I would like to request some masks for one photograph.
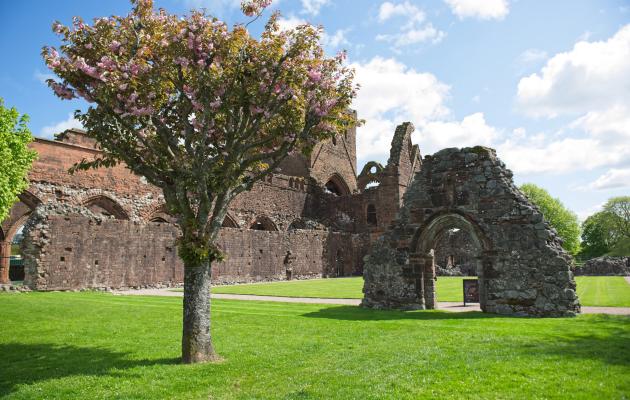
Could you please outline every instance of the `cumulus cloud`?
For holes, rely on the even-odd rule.
[[[322,7],[330,3],[330,0],[301,0],[303,8],[302,13],[309,14],[314,16],[318,15]]]
[[[630,104],[630,33],[630,25],[625,25],[614,36],[605,41],[591,42],[581,41],[575,44],[571,51],[557,54],[550,58],[540,72],[522,78],[518,83],[517,100],[520,109],[527,114],[532,116],[555,117],[559,115],[575,115],[608,108],[620,104]]]
[[[451,111],[443,104],[449,95],[449,86],[441,82],[432,74],[417,71],[392,58],[387,59],[376,57],[365,63],[355,63],[351,65],[356,71],[356,80],[361,86],[353,105],[360,117],[366,120],[366,124],[358,130],[358,153],[360,158],[384,158],[389,151],[390,144],[395,126],[404,121],[411,121],[417,126],[449,116]]]
[[[467,18],[474,18],[484,20],[497,19],[499,20],[504,18],[509,12],[508,2],[505,0],[444,0],[454,14],[461,20]]]
[[[621,169],[617,169],[613,168],[604,174],[599,177],[588,186],[589,189],[602,190],[609,189],[630,188],[630,168]]]
[[[71,112],[66,120],[43,127],[40,133],[40,137],[51,139],[53,138],[55,134],[62,132],[68,129],[75,128],[83,129],[83,126],[79,121],[75,119]]]
[[[324,46],[328,46],[332,49],[336,49],[342,46],[347,45],[351,45],[346,36],[350,29],[338,29],[333,34],[329,34],[324,32],[321,39]]]
[[[406,22],[400,28],[398,32],[387,34],[378,34],[375,40],[388,42],[392,44],[392,50],[397,52],[403,47],[415,44],[426,42],[438,43],[445,37],[445,33],[436,28],[429,22],[425,22],[426,16],[422,9],[408,1],[400,3],[394,3],[387,1],[381,4],[379,8],[378,21],[382,23],[394,18],[403,18]]]
[[[448,147],[463,147],[479,145],[489,146],[493,144],[500,136],[497,129],[487,124],[483,113],[479,112],[463,117],[462,121],[436,121],[430,122],[419,128],[418,133],[419,138],[423,147],[431,152]]]

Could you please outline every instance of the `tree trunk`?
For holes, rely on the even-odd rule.
[[[188,364],[205,362],[215,360],[219,357],[214,353],[211,339],[210,324],[210,286],[211,282],[210,263],[206,262],[198,266],[184,266],[184,291],[183,314],[182,357],[182,362]]]

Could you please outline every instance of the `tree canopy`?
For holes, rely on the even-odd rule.
[[[353,82],[354,72],[344,65],[345,53],[327,58],[320,44],[321,29],[307,24],[288,30],[281,30],[278,23],[279,14],[271,15],[259,38],[251,37],[246,25],[236,24],[231,29],[223,22],[200,11],[193,11],[183,17],[153,10],[152,0],[134,0],[131,14],[95,19],[91,26],[76,16],[71,28],[54,22],[52,30],[61,36],[61,48],[44,47],[42,54],[48,66],[60,79],[47,82],[60,99],[82,98],[91,104],[87,112],[77,112],[76,116],[104,151],[101,158],[82,161],[76,168],[94,168],[124,162],[133,171],[162,189],[168,210],[176,217],[182,233],[178,248],[185,265],[183,361],[188,362],[205,361],[213,357],[209,331],[209,263],[222,258],[216,239],[231,200],[276,168],[290,152],[310,152],[316,143],[334,137],[359,123],[349,108],[358,88]],[[258,18],[271,0],[248,0],[241,4],[246,15]]]
[[[606,254],[620,256],[626,256],[630,255],[630,196],[622,196],[609,199],[601,211],[589,216],[582,225],[582,250],[581,255],[585,258],[591,258],[601,256]]]
[[[27,174],[31,166],[32,162],[36,157],[36,152],[28,148],[28,144],[32,141],[32,136],[30,131],[27,126],[28,119],[28,115],[20,115],[18,111],[14,108],[6,108],[4,105],[4,100],[0,97],[0,172],[0,216],[0,222],[6,218],[11,207],[18,198],[17,196],[28,187]]]
[[[546,190],[532,183],[525,183],[520,188],[533,203],[540,208],[545,218],[558,233],[563,242],[563,248],[573,255],[577,254],[580,249],[580,243],[579,239],[580,231],[580,227],[576,214],[566,208],[560,200],[551,196]]]

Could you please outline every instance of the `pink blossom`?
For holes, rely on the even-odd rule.
[[[110,43],[109,48],[112,52],[116,53],[119,49],[121,47],[121,43],[115,40]]]
[[[119,90],[123,91],[127,89],[128,85],[127,83],[124,83],[119,85]]]
[[[87,43],[85,46],[86,49],[92,49],[93,47],[92,43]]]
[[[322,73],[314,69],[311,69],[308,73],[309,80],[314,83],[320,82]]]
[[[48,83],[58,97],[68,100],[72,99],[76,97],[74,91],[69,87],[63,84],[58,83],[52,80],[49,80]]]

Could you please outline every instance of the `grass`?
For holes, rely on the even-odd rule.
[[[217,286],[212,289],[214,293],[262,295],[271,296],[304,297],[339,298],[362,299],[362,291],[363,281],[361,277],[343,278],[309,280],[224,286]],[[630,307],[630,286],[623,277],[591,277],[581,276],[576,278],[578,293],[583,305],[590,306],[607,306]],[[437,283],[437,296],[439,301],[452,302],[463,302],[462,277],[439,277]]]
[[[226,360],[221,363],[189,366],[178,364],[181,322],[181,298],[118,296],[99,293],[29,293],[25,294],[0,294],[3,320],[0,329],[0,397],[10,399],[372,399],[464,398],[485,399],[621,399],[630,397],[630,318],[620,316],[588,315],[565,319],[504,318],[480,313],[450,313],[443,311],[404,312],[366,310],[357,307],[219,300],[213,301],[213,331],[216,349]]]

